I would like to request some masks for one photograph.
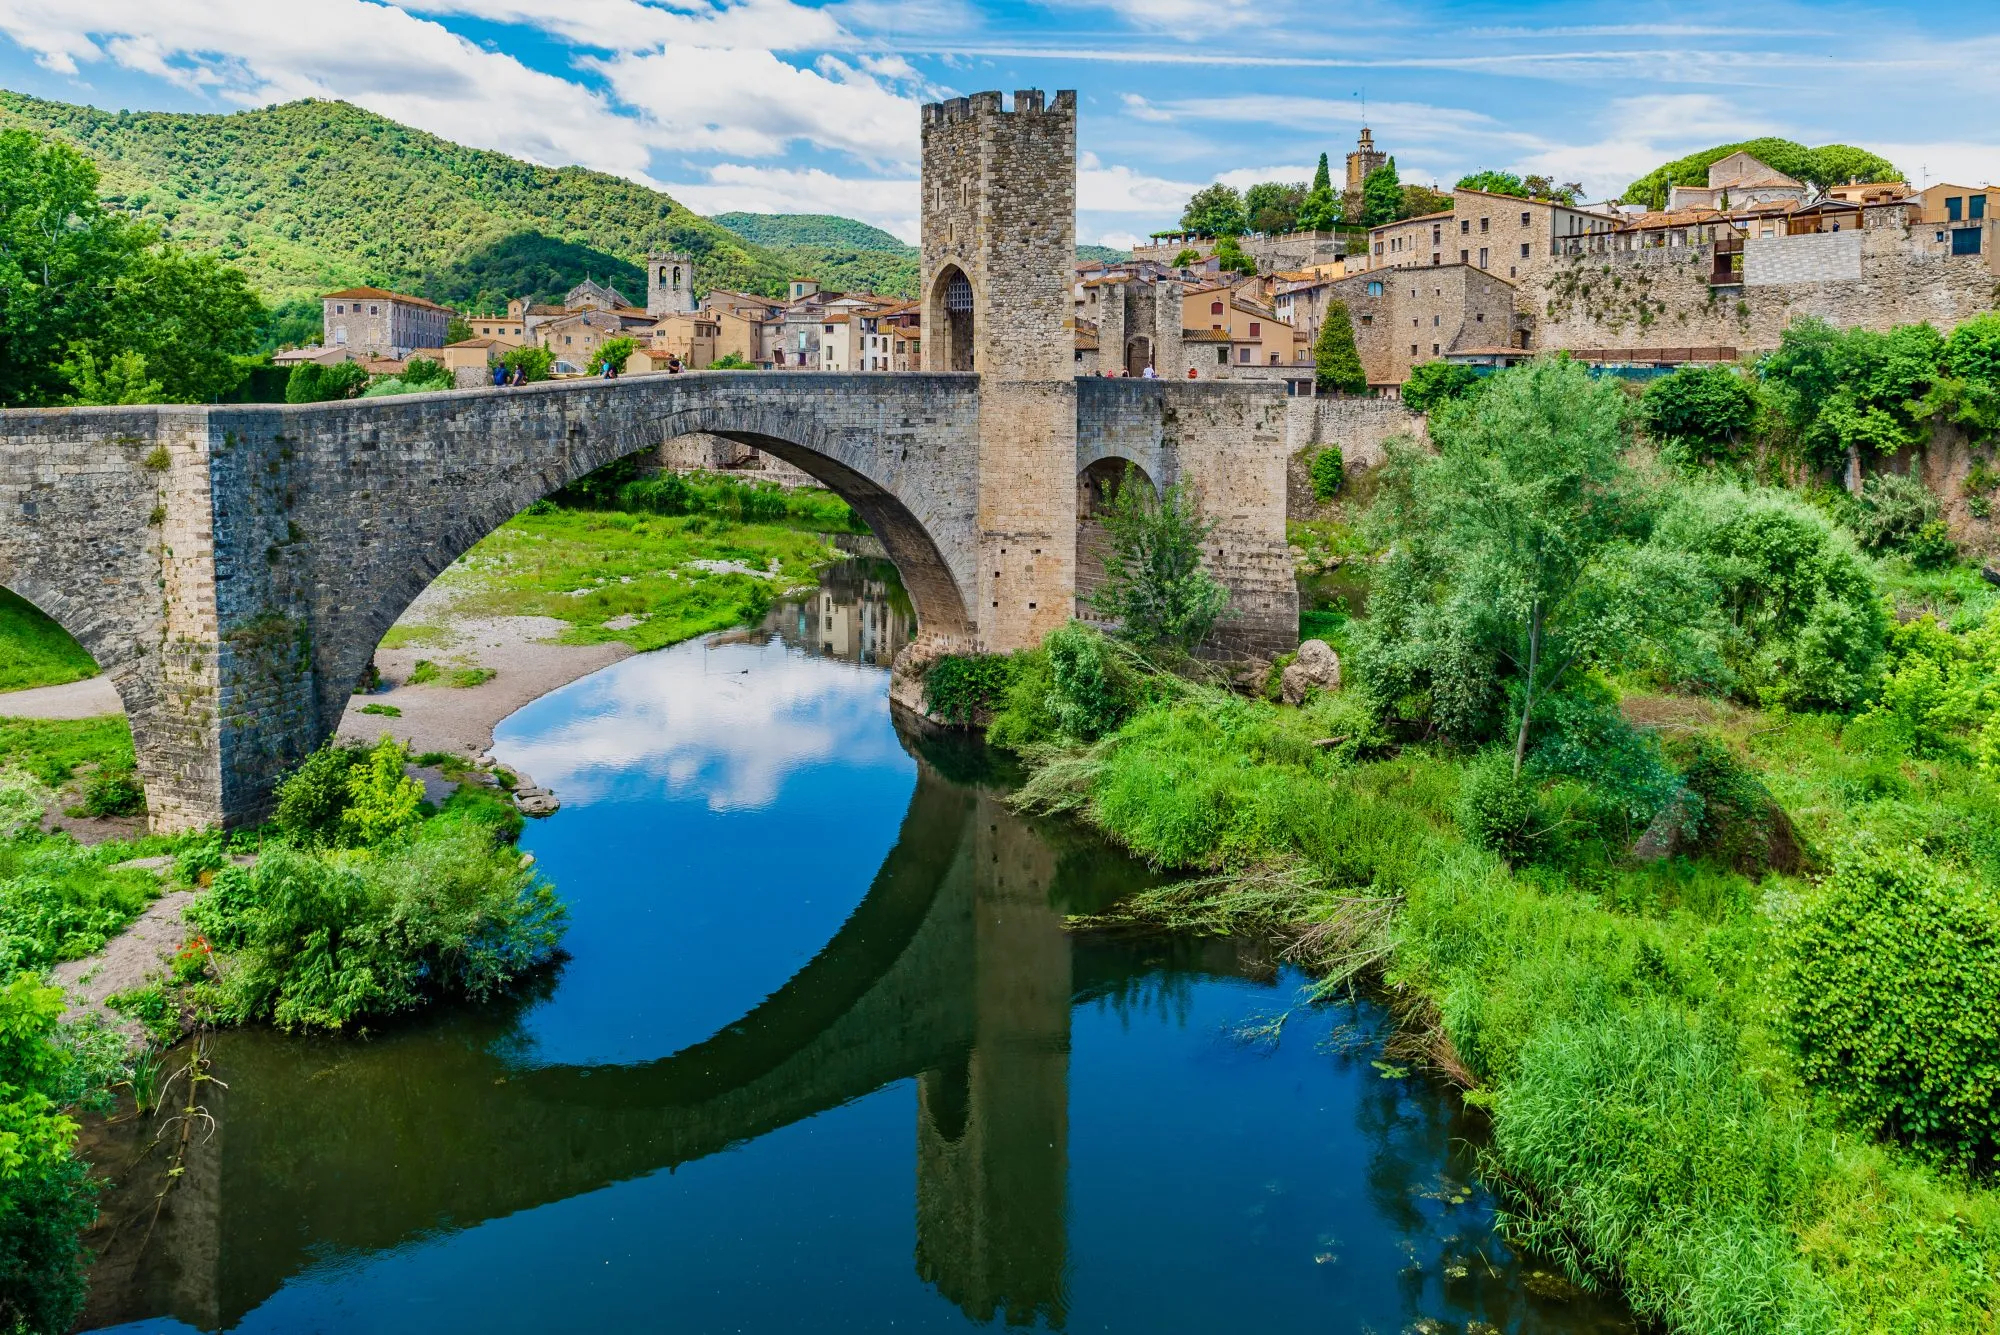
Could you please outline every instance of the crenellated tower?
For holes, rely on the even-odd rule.
[[[1009,110],[996,90],[924,106],[922,128],[921,276],[923,365],[931,372],[972,372],[980,375],[979,587],[971,593],[983,648],[998,652],[1031,645],[1067,618],[1073,605],[1076,396],[1071,318],[1075,255],[1076,97],[1064,90],[1047,102],[1041,90],[1021,90]]]

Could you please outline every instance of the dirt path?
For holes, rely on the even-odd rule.
[[[0,717],[58,720],[83,719],[124,713],[122,702],[113,684],[105,677],[99,676],[65,684],[0,693]]]

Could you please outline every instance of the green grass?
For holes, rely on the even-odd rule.
[[[66,683],[98,675],[98,667],[90,655],[64,630],[32,604],[5,589],[0,589],[0,692]],[[0,699],[0,714],[4,713],[5,701]]]
[[[447,628],[416,624],[406,625],[398,624],[390,628],[381,641],[380,648],[395,649],[405,647],[448,647],[457,641],[457,635]]]
[[[565,643],[623,642],[638,650],[654,649],[759,618],[774,596],[805,583],[834,555],[825,536],[800,523],[736,523],[708,515],[670,516],[555,508],[521,515],[479,543],[441,578],[460,595],[453,609],[460,617],[535,615],[568,623],[560,638]],[[697,569],[693,561],[732,562],[762,573],[776,567],[775,578]]]
[[[1657,866],[1517,870],[1462,837],[1454,817],[1465,757],[1414,746],[1391,759],[1348,763],[1314,747],[1340,697],[1300,710],[1199,695],[1143,711],[1109,742],[1044,765],[1024,793],[1050,807],[1071,806],[1160,866],[1225,872],[1200,884],[1153,891],[1120,913],[1201,931],[1276,933],[1333,979],[1378,969],[1438,1067],[1468,1080],[1495,1125],[1488,1176],[1510,1202],[1518,1236],[1586,1274],[1620,1283],[1636,1310],[1682,1332],[1992,1331],[2000,1298],[2000,1196],[1847,1128],[1799,1082],[1773,1016],[1767,972],[1775,906],[1804,891],[1801,883],[1771,875],[1758,884],[1723,866],[1681,859]],[[1967,767],[1893,766],[1843,748],[1836,722],[1725,710],[1721,726],[1788,808],[1809,845],[1868,831],[1925,835],[1941,854],[2000,862],[2000,788]]]
[[[0,717],[0,771],[15,768],[25,770],[53,789],[69,781],[79,766],[90,765],[106,768],[130,768],[134,761],[129,725],[124,717],[114,716],[80,720],[37,720]]]

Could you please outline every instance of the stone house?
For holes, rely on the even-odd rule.
[[[1611,233],[1618,225],[1618,217],[1597,211],[1516,196],[1461,189],[1453,191],[1453,209],[1374,228],[1370,232],[1370,269],[1458,263],[1470,265],[1513,280],[1520,279],[1562,255],[1583,253],[1591,236]]]
[[[1347,304],[1357,349],[1371,385],[1398,386],[1415,366],[1467,349],[1525,345],[1526,333],[1515,331],[1515,288],[1509,281],[1471,264],[1456,262],[1421,269],[1366,272],[1333,282],[1329,296]]]
[[[405,357],[414,349],[443,347],[452,314],[447,308],[422,298],[373,287],[355,287],[323,296],[323,346],[347,349],[357,357],[374,356]]]
[[[554,354],[559,364],[567,364],[575,373],[590,371],[593,356],[602,344],[614,338],[630,335],[623,321],[610,311],[587,308],[549,319],[537,325],[534,332],[537,344]]]
[[[590,309],[604,311],[633,307],[634,303],[615,288],[587,279],[565,293],[563,305],[566,310]]]
[[[708,368],[719,357],[720,323],[716,317],[697,311],[664,314],[652,326],[649,339],[644,345],[655,361],[664,366],[667,356],[678,356],[686,369],[696,370]]]
[[[1746,151],[1739,150],[1709,165],[1706,186],[1670,186],[1667,202],[1669,212],[1692,208],[1739,208],[1760,204],[1781,203],[1804,204],[1809,196],[1806,184],[1772,168]]]

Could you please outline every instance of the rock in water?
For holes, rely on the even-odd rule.
[[[1286,704],[1301,705],[1313,691],[1334,691],[1341,687],[1341,675],[1338,655],[1323,641],[1315,639],[1301,642],[1295,660],[1284,669],[1281,678],[1281,697]]]

